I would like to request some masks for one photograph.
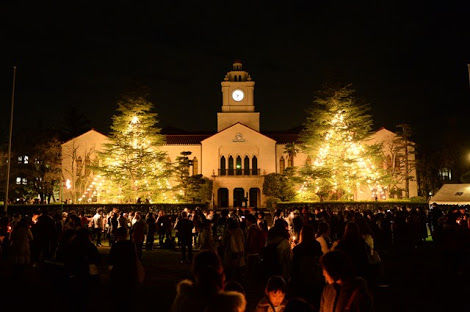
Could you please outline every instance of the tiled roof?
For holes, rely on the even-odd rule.
[[[166,134],[166,144],[173,145],[181,145],[196,144],[200,144],[202,140],[203,140],[213,135],[214,134]]]
[[[277,144],[283,144],[297,142],[299,138],[299,133],[295,133],[277,132],[273,132],[271,133],[262,133],[265,135],[275,140]]]
[[[215,134],[206,134],[165,134],[166,140],[166,144],[173,145],[200,144],[202,140],[203,140]],[[288,143],[297,142],[299,135],[298,133],[291,133],[273,132],[271,133],[261,133],[264,135],[275,140],[277,144],[284,144]]]

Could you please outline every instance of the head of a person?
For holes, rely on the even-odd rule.
[[[202,250],[194,257],[193,262],[192,269],[192,273],[198,287],[202,290],[210,292],[217,292],[223,289],[225,284],[225,278],[223,266],[221,261],[219,257],[214,251],[208,250]]]
[[[270,277],[266,284],[265,293],[268,299],[274,307],[280,306],[281,304],[284,300],[286,294],[287,288],[287,284],[283,277],[279,276],[274,276]]]
[[[276,220],[274,224],[274,227],[278,228],[282,228],[286,230],[288,229],[288,225],[287,221],[283,220],[285,219],[280,218]]]
[[[256,224],[257,219],[256,218],[253,214],[247,214],[245,218],[247,225],[249,226],[253,224]]]
[[[322,268],[325,280],[328,284],[332,284],[336,283],[340,281],[344,281],[353,277],[353,267],[349,258],[344,252],[340,251],[332,251],[323,255],[320,259],[320,264]]]
[[[289,301],[286,306],[284,310],[284,312],[313,312],[312,306],[306,301],[304,299],[300,298],[292,298],[294,299],[289,299]]]
[[[314,229],[312,225],[307,224],[307,225],[302,226],[300,233],[300,242],[303,243],[309,243],[315,240],[315,233]]]
[[[103,209],[102,208],[98,208],[96,211],[96,215],[97,214],[101,215],[103,213]]]
[[[346,224],[345,230],[343,235],[343,239],[346,240],[360,240],[361,238],[360,228],[359,227],[357,223],[353,222],[350,222]]]
[[[245,296],[241,293],[234,291],[225,291],[218,294],[212,298],[208,306],[204,312],[222,312],[220,311],[229,312],[244,312],[246,308],[246,301]]]
[[[319,237],[323,235],[329,235],[329,227],[328,223],[324,222],[322,222],[318,225],[317,236],[318,237]]]

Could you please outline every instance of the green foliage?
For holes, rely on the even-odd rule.
[[[178,200],[183,202],[202,203],[209,203],[212,197],[212,180],[205,178],[201,174],[195,175],[190,175],[192,163],[188,156],[191,155],[191,152],[183,151],[180,156],[178,156],[174,165],[173,166],[173,173],[175,185],[174,184],[173,190]]]
[[[265,176],[263,186],[263,194],[276,199],[283,201],[287,201],[292,200],[295,196],[294,183],[290,175],[291,175],[290,170],[286,169],[284,174],[272,173]]]
[[[370,135],[373,121],[369,113],[369,106],[358,102],[354,96],[354,90],[347,86],[339,89],[327,89],[316,98],[313,107],[309,112],[301,138],[302,147],[305,153],[309,155],[313,161],[312,166],[307,165],[301,169],[300,173],[304,181],[299,193],[304,197],[312,197],[317,196],[321,200],[327,200],[352,199],[353,194],[362,186],[366,185],[372,190],[380,189],[386,175],[380,167],[382,160],[381,144],[367,144],[367,139]]]
[[[98,168],[104,178],[104,192],[102,196],[108,201],[115,202],[135,202],[138,198],[149,199],[154,202],[168,201],[166,194],[170,187],[168,180],[171,173],[169,166],[166,162],[166,153],[160,150],[165,141],[164,136],[160,134],[160,130],[157,126],[157,114],[152,112],[153,104],[141,97],[126,97],[118,102],[117,114],[113,118],[112,130],[109,137],[111,141],[105,145],[105,150],[99,154],[101,164]]]

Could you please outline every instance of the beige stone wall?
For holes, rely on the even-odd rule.
[[[217,113],[217,123],[218,127],[217,131],[219,132],[237,123],[240,123],[249,127],[259,132],[260,118],[260,114],[257,112],[248,113],[246,112],[233,112],[229,113],[223,112],[221,113]]]
[[[98,152],[103,150],[104,144],[108,142],[108,137],[94,130],[91,130],[77,137],[62,144],[62,175],[63,183],[61,183],[61,201],[69,200],[76,202],[77,199],[73,197],[73,192],[76,187],[75,182],[77,179],[77,175],[81,174],[83,176],[83,170],[85,170],[85,161],[88,154],[92,163],[96,158]],[[81,173],[77,172],[78,168],[77,161],[80,157],[82,161],[83,165]],[[89,180],[93,179],[93,174],[91,173]],[[70,185],[70,188],[67,188],[66,185]]]
[[[176,145],[165,145],[161,147],[161,150],[167,153],[167,158],[171,163],[175,163],[178,156],[181,156],[181,152],[185,152],[188,151],[192,154],[188,156],[190,160],[194,160],[196,158],[198,162],[197,170],[198,172],[194,174],[200,174],[201,172],[202,165],[201,152],[201,146],[200,144],[188,145],[178,145],[174,144]]]
[[[396,143],[393,142],[397,138],[397,134],[384,128],[382,128],[373,134],[368,141],[365,141],[369,144],[382,144],[382,146],[385,156],[391,155],[390,151]],[[409,182],[409,187],[410,197],[418,196],[418,188],[416,168],[416,161],[414,153],[414,149],[411,147],[408,157],[409,163],[411,167],[409,175],[414,178]],[[405,190],[405,181],[398,186]],[[367,196],[366,192],[363,192],[364,196]],[[387,196],[388,199],[388,193]]]
[[[243,168],[245,155],[250,158],[250,167],[252,168],[251,163],[254,155],[257,159],[257,167],[262,175],[268,174],[276,171],[275,164],[275,141],[241,124],[236,124],[224,130],[202,141],[202,158],[203,162],[202,175],[209,177],[215,175],[214,188],[215,201],[217,202],[217,192],[219,187],[229,188],[229,206],[233,206],[233,189],[240,187],[244,189],[245,193],[252,187],[257,187],[262,191],[263,178],[260,176],[239,176],[219,177],[220,161],[221,157],[225,155],[226,161],[231,155],[234,159],[235,165],[237,156],[240,156],[242,160],[242,170]],[[264,206],[264,198],[261,193],[261,202]]]

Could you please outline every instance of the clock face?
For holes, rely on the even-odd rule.
[[[238,102],[243,100],[244,96],[244,92],[241,90],[238,89],[233,91],[232,96],[233,100],[237,101]]]

